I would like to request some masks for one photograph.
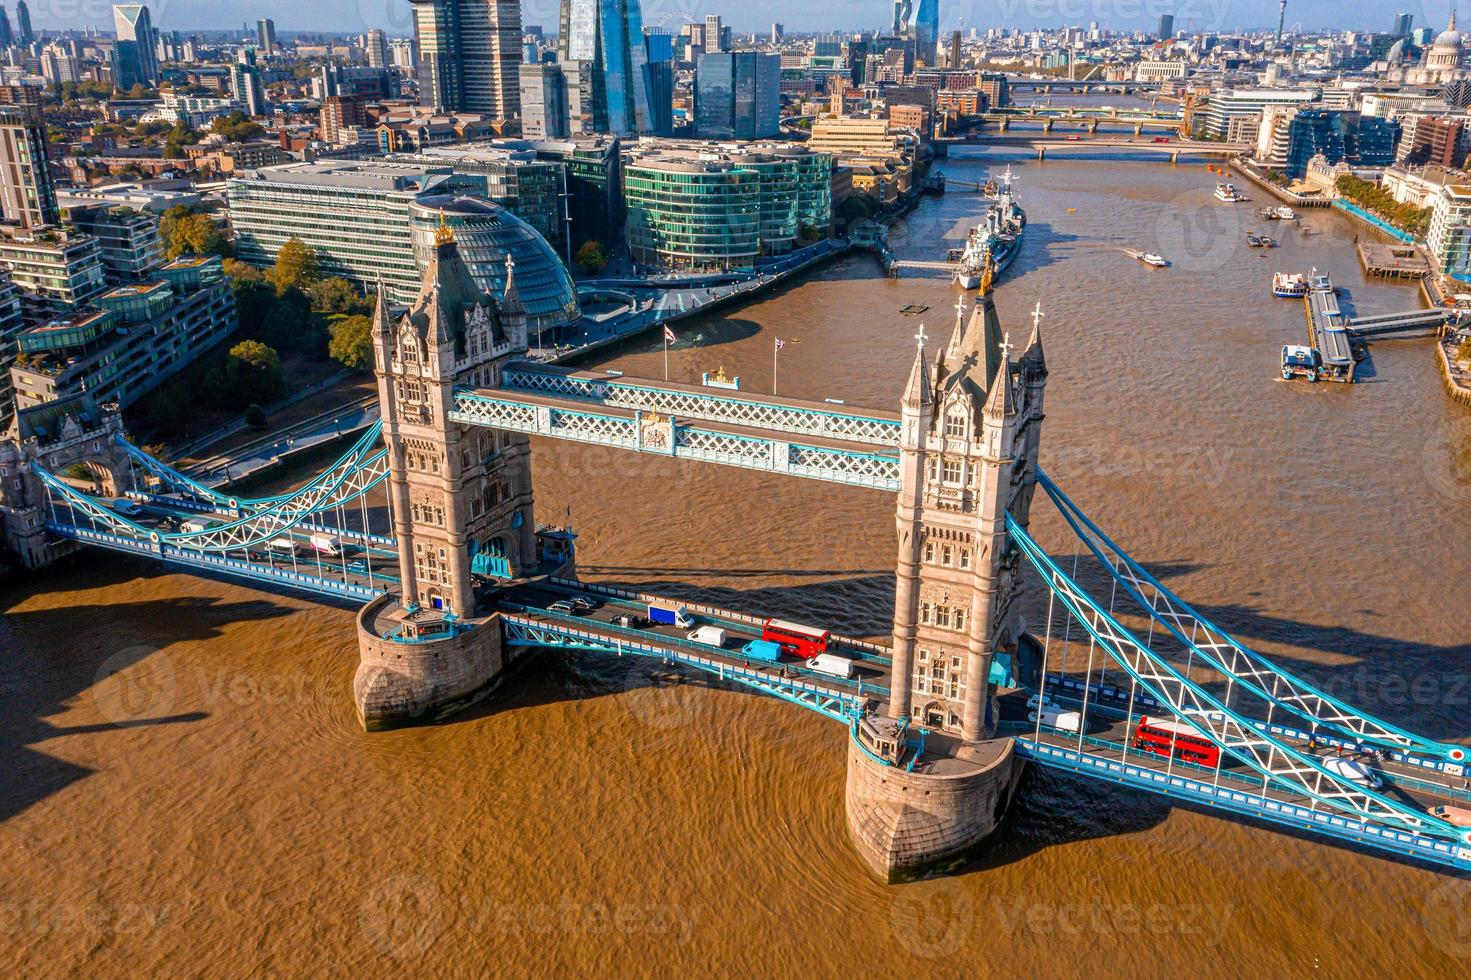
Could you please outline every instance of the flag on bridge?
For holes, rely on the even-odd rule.
[[[775,350],[780,351],[785,346],[785,342],[782,339],[778,338],[775,341]]]
[[[671,327],[665,324],[664,329],[664,338],[666,342],[671,344],[676,342],[676,336]]]

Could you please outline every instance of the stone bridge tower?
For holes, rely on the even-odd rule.
[[[1006,515],[1026,525],[1035,482],[1046,375],[1037,311],[1028,349],[1015,361],[997,319],[987,271],[975,310],[967,320],[963,301],[957,304],[957,325],[948,343],[929,359],[923,332],[903,397],[900,490],[897,508],[898,554],[890,691],[886,714],[860,718],[849,745],[846,811],[856,850],[876,874],[892,882],[959,863],[996,828],[1008,807],[1020,767],[1008,738],[994,738],[996,719],[990,676],[997,655],[1015,655],[1023,633],[1016,602],[1020,588],[1017,553],[1008,546]]]
[[[990,736],[996,723],[989,693],[991,668],[996,653],[1015,654],[1022,634],[1015,604],[1020,585],[1016,553],[1008,549],[1005,521],[1007,513],[1026,526],[1036,475],[1046,370],[1040,335],[1040,309],[1035,313],[1031,342],[1018,360],[1012,360],[1009,338],[1002,335],[987,276],[968,324],[960,301],[955,329],[947,345],[928,362],[922,337],[902,403],[901,484],[897,510],[898,554],[890,717],[976,741]]]
[[[39,568],[77,548],[75,542],[54,539],[44,528],[48,516],[48,492],[35,472],[38,467],[58,476],[77,463],[86,467],[99,495],[115,497],[135,488],[128,459],[117,441],[125,432],[117,404],[97,404],[89,394],[81,393],[17,411],[0,443],[0,523],[4,546],[15,553],[27,568]]]
[[[526,315],[520,303],[511,261],[503,300],[476,285],[449,228],[441,225],[420,294],[405,315],[393,317],[380,284],[373,333],[384,440],[390,454],[388,485],[400,566],[400,592],[367,606],[359,618],[361,661],[353,687],[365,727],[378,728],[448,712],[487,690],[504,667],[498,627],[482,618],[476,599],[476,577],[512,578],[537,566],[529,439],[524,435],[452,422],[456,388],[497,387],[503,366],[528,350]]]

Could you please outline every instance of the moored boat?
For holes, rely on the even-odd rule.
[[[1285,298],[1298,298],[1308,294],[1310,287],[1308,277],[1300,273],[1287,273],[1279,272],[1274,275],[1272,283],[1272,291],[1274,296]]]

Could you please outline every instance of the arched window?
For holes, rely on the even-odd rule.
[[[953,411],[946,416],[944,430],[945,436],[955,438],[965,437],[966,432],[966,422],[963,414],[958,411]]]

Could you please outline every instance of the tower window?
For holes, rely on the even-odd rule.
[[[956,412],[946,416],[944,431],[946,436],[957,438],[964,436],[966,427],[964,416]]]
[[[961,482],[961,474],[962,470],[960,461],[956,460],[945,460],[943,464],[943,480],[947,483],[955,484]]]

